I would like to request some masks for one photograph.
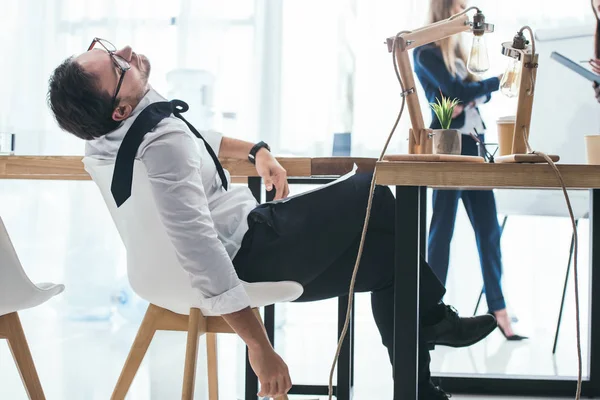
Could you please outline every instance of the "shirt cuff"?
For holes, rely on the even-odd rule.
[[[475,99],[475,106],[483,104],[487,102],[489,98],[489,93],[488,95],[482,96],[479,97]]]
[[[241,283],[233,288],[217,296],[206,298],[202,298],[200,301],[200,307],[210,312],[211,314],[220,315],[233,313],[244,309],[250,306],[250,299]]]
[[[217,156],[218,157],[220,149],[220,147],[223,135],[220,133],[216,131],[212,130],[206,130],[208,131],[204,131],[200,132],[201,134],[211,147]]]
[[[493,92],[499,90],[500,83],[500,79],[497,77],[491,77],[493,78],[488,78],[486,81],[489,86],[489,88],[488,92]]]

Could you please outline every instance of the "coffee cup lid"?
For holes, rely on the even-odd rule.
[[[504,123],[515,123],[516,121],[516,116],[503,116],[505,117],[500,117],[497,121],[497,123],[501,124]]]

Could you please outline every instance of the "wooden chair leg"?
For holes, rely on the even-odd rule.
[[[207,339],[206,337],[207,347],[208,378],[209,400],[218,400],[219,397],[218,392],[218,375],[217,338],[217,334],[213,333],[207,333]]]
[[[150,303],[130,351],[110,400],[123,400],[125,398],[150,344],[157,329],[157,324],[164,310]]]
[[[20,320],[17,313],[15,312],[6,315],[0,316],[0,335],[7,339],[9,347],[16,364],[27,393],[30,399],[35,400],[45,400],[44,394],[30,351]]]
[[[199,308],[191,308],[188,323],[188,331],[186,353],[185,361],[184,378],[182,396],[182,400],[192,400],[194,395],[197,356],[198,350],[198,343],[200,332],[200,322],[201,314]]]

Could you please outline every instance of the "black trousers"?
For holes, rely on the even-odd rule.
[[[302,302],[322,300],[347,295],[352,273],[356,261],[366,210],[372,174],[356,174],[349,179],[307,194],[281,201],[262,204],[249,214],[249,230],[245,236],[240,250],[233,261],[239,278],[248,282],[292,280],[301,283],[305,291],[297,301]],[[368,231],[355,286],[356,292],[371,292],[372,308],[375,321],[391,360],[393,347],[394,305],[394,243],[395,199],[388,187],[376,186]],[[439,312],[440,302],[445,293],[445,289],[425,261],[421,259],[420,314],[423,322],[430,313]],[[425,343],[419,350],[420,380],[429,380],[429,353]]]

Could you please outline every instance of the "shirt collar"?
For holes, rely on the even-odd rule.
[[[150,86],[148,91],[140,101],[131,114],[125,121],[131,125],[133,122],[141,112],[144,109],[151,104],[158,102],[168,101]]]
[[[158,102],[168,101],[150,86],[148,91],[133,110],[130,116],[121,123],[116,129],[101,137],[86,143],[86,154],[96,153],[97,152],[106,156],[106,155],[114,153],[115,155],[119,148],[121,142],[133,123],[142,111],[151,104]]]
[[[167,101],[164,97],[160,95],[157,91],[151,87],[134,109],[129,117],[120,124],[118,128],[104,136],[117,136],[123,138],[133,123],[139,115],[145,108],[151,104],[158,102]]]

